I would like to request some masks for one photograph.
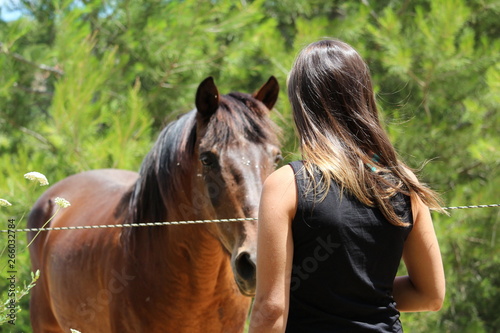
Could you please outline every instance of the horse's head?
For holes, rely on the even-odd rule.
[[[279,89],[278,81],[272,76],[262,87],[253,94],[235,93],[220,95],[212,78],[207,78],[200,84],[196,96],[196,136],[195,155],[198,159],[195,183],[194,202],[198,201],[208,215],[218,218],[249,218],[257,217],[261,190],[263,181],[274,169],[281,156],[275,126],[269,118],[269,112],[277,100]],[[232,267],[236,282],[241,292],[246,295],[253,295],[255,288],[255,274],[257,222],[251,221],[214,223],[212,230],[223,246],[230,254]]]

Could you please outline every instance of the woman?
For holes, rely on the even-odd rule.
[[[336,40],[323,40],[310,44],[299,54],[289,76],[288,93],[304,159],[282,167],[269,176],[263,187],[259,215],[257,270],[257,290],[250,323],[250,332],[402,332],[399,311],[436,311],[441,308],[445,292],[445,280],[440,252],[428,207],[442,211],[436,194],[419,182],[414,174],[398,157],[379,121],[369,70],[359,54],[349,44]],[[409,275],[395,277],[402,257]]]

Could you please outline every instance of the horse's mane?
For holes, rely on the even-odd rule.
[[[143,161],[139,173],[140,177],[133,186],[128,203],[127,223],[132,223],[155,222],[165,218],[167,214],[167,208],[164,204],[176,189],[180,187],[180,174],[191,168],[190,159],[193,155],[196,136],[196,110],[193,110],[167,125],[161,132],[155,144]]]
[[[168,209],[166,203],[175,203],[175,196],[184,195],[186,186],[183,182],[192,170],[195,163],[193,159],[196,144],[197,110],[195,109],[185,114],[165,127],[161,132],[155,144],[143,161],[139,173],[139,178],[128,193],[124,195],[120,209],[126,215],[124,223],[138,223],[162,221],[167,217]],[[238,144],[238,137],[244,135],[247,140],[257,143],[267,142],[278,145],[277,133],[278,129],[268,116],[268,111],[264,104],[247,94],[236,92],[220,96],[220,105],[215,114],[210,117],[205,134],[204,139],[213,142],[214,147]]]

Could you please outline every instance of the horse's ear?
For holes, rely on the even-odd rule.
[[[269,110],[271,110],[275,104],[277,100],[279,92],[279,84],[277,80],[274,76],[271,76],[267,82],[258,90],[253,94],[253,97],[260,101],[264,103]]]
[[[201,118],[206,121],[215,113],[219,106],[219,92],[216,86],[212,77],[208,77],[200,83],[196,94],[195,103],[198,113]]]

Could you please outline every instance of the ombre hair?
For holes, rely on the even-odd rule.
[[[300,146],[304,160],[305,171],[311,176],[313,190],[323,193],[321,200],[326,196],[332,181],[337,182],[343,191],[355,196],[359,201],[366,205],[379,208],[390,223],[399,226],[408,226],[396,213],[390,200],[397,192],[409,196],[418,196],[427,206],[442,211],[437,194],[416,179],[412,171],[399,158],[379,120],[379,113],[374,96],[369,68],[356,50],[349,45],[339,40],[329,39],[315,42],[304,48],[297,57],[288,78],[288,95],[293,111],[293,115],[300,141]],[[321,181],[314,182],[315,169],[321,173]]]

